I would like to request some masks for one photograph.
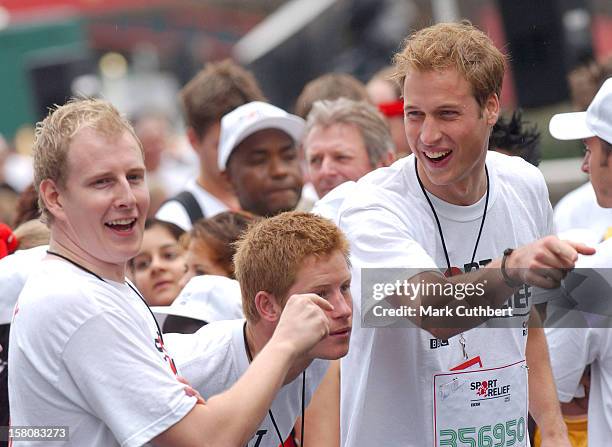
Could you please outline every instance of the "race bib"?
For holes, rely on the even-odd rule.
[[[529,445],[527,426],[527,369],[524,359],[522,361],[501,367],[474,371],[461,371],[436,374],[433,378],[434,446],[467,447],[521,447]]]

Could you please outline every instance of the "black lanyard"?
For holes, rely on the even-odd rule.
[[[417,179],[421,189],[430,207],[437,225],[447,265],[447,274],[444,276],[452,276],[452,269],[440,221],[431,200],[428,195],[420,178],[417,167],[417,160],[415,156],[415,170]],[[479,229],[470,264],[474,262],[474,261],[486,218],[490,192],[490,181],[487,167],[485,164],[485,171],[487,183],[485,206]]]
[[[302,385],[301,408],[301,437],[300,446],[303,447],[304,445],[304,423],[305,415],[304,417],[305,405],[305,375],[306,369],[302,373]],[[280,447],[284,446],[284,441],[281,434],[272,412],[271,407],[268,411],[269,415],[278,437],[280,442]],[[248,343],[246,333],[246,321],[243,326],[243,336],[245,347],[246,353],[250,364],[253,359]]]
[[[53,251],[47,250],[48,254],[58,257],[72,264],[82,270],[92,275],[101,281],[107,283],[103,278],[94,272],[81,265],[69,258],[63,255]],[[162,345],[164,345],[163,337],[162,332],[156,319],[152,311],[144,298],[137,289],[132,286],[129,282],[125,282],[132,290],[142,301],[150,313],[157,328],[160,339]]]

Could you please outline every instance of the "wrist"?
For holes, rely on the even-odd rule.
[[[296,344],[285,338],[279,337],[274,334],[270,339],[266,346],[272,351],[274,352],[275,357],[285,360],[290,364],[297,359],[299,355],[298,348]]]
[[[557,424],[553,427],[549,426],[548,427],[544,426],[544,427],[540,426],[540,431],[542,440],[551,441],[555,441],[560,443],[562,441],[566,441],[568,438],[567,426],[563,423],[561,424]]]
[[[550,411],[542,421],[541,417],[536,419],[536,422],[540,429],[540,432],[543,440],[567,440],[568,433],[567,432],[567,427],[560,411]]]
[[[507,265],[509,259],[515,250],[511,248],[507,248],[503,253],[501,264],[501,273],[504,281],[507,286],[511,288],[517,288],[521,286],[522,282],[518,281],[511,276],[512,270],[509,271]]]

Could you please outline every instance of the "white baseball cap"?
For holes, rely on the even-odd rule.
[[[213,275],[203,275],[194,277],[188,282],[179,295],[170,306],[154,306],[150,308],[156,314],[181,316],[199,320],[209,323],[216,321],[238,319],[243,318],[240,287],[237,281],[225,277]]]
[[[254,101],[243,105],[224,115],[221,121],[221,126],[218,155],[218,166],[221,172],[225,170],[229,158],[234,149],[247,137],[258,131],[271,128],[285,131],[296,143],[301,139],[305,126],[305,121],[298,116],[290,114],[279,108],[270,104],[258,101]]]
[[[557,114],[552,117],[549,124],[549,131],[554,138],[561,140],[567,140],[582,139],[597,136],[612,145],[612,78],[608,78],[603,84],[589,106],[586,112],[580,112]]]

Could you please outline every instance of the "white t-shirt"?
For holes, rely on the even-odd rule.
[[[166,353],[152,316],[140,297],[126,284],[100,279],[62,260],[44,259],[30,275],[18,301],[10,332],[9,369],[9,391],[12,426],[68,426],[69,442],[60,445],[80,447],[141,446],[182,419],[195,406],[195,398],[185,395],[184,385],[176,379],[171,359]],[[22,441],[19,445],[40,445]]]
[[[442,343],[421,328],[362,328],[361,269],[367,267],[387,268],[446,269],[446,263],[438,230],[432,213],[417,182],[413,154],[394,163],[391,167],[378,169],[359,180],[355,189],[345,200],[339,213],[339,224],[351,242],[352,282],[352,295],[354,299],[354,323],[349,354],[342,360],[341,445],[345,447],[384,445],[433,446],[433,376],[462,364],[465,360],[458,335]],[[475,259],[475,264],[484,263],[501,256],[504,249],[523,245],[550,233],[552,228],[552,212],[544,179],[539,170],[520,158],[489,151],[487,157],[490,181],[490,197],[484,226]],[[516,321],[511,329],[475,328],[463,333],[468,358],[480,360],[482,368],[496,368],[525,360],[526,334],[520,325],[527,320],[531,304],[523,289],[512,298]],[[445,202],[429,194],[440,220],[451,263],[465,270],[471,259],[484,208],[485,196],[472,206],[457,206]]]
[[[562,322],[545,330],[549,347],[551,363],[559,397],[562,402],[569,402],[576,395],[580,380],[587,365],[591,365],[591,371],[588,413],[588,444],[594,446],[603,446],[608,444],[612,438],[612,332],[612,318],[605,324],[598,323],[601,327],[586,328],[582,327],[570,327]],[[597,246],[597,254],[589,257],[581,257],[576,268],[601,267],[607,270],[612,266],[612,240],[608,240]],[[610,296],[600,298],[606,300],[612,299]]]
[[[203,188],[194,179],[186,184],[184,190],[188,191],[193,194],[205,217],[211,217],[228,209],[227,205]],[[157,219],[173,223],[187,231],[192,228],[192,224],[188,214],[184,207],[178,201],[170,200],[162,205],[155,215]]]
[[[206,399],[229,389],[247,370],[249,363],[246,353],[243,335],[244,319],[210,323],[194,334],[165,334],[167,348],[175,360],[180,374]],[[300,374],[292,382],[282,387],[273,402],[271,409],[283,440],[288,438],[297,418],[301,414],[302,384],[302,375]],[[248,447],[279,447],[280,441],[269,415],[266,415],[256,433],[248,443]],[[323,378],[329,364],[326,360],[315,359],[306,370],[306,382],[305,405],[309,403],[314,392]],[[306,440],[309,433],[305,433]]]
[[[315,202],[311,212],[331,220],[337,224],[338,220],[338,213],[345,199],[356,187],[356,182],[352,181],[348,181],[339,185],[330,191],[323,197]]]
[[[0,259],[0,289],[2,292],[0,295],[0,324],[7,324],[11,321],[15,304],[24,286],[30,272],[46,255],[46,251],[49,245],[45,245],[24,250],[18,250],[13,254]]]
[[[587,182],[569,193],[561,199],[555,207],[554,212],[554,224],[556,233],[560,233],[569,230],[583,229],[594,233],[597,242],[601,241],[609,228],[612,227],[612,209],[604,208],[598,205],[593,187],[591,182]]]

